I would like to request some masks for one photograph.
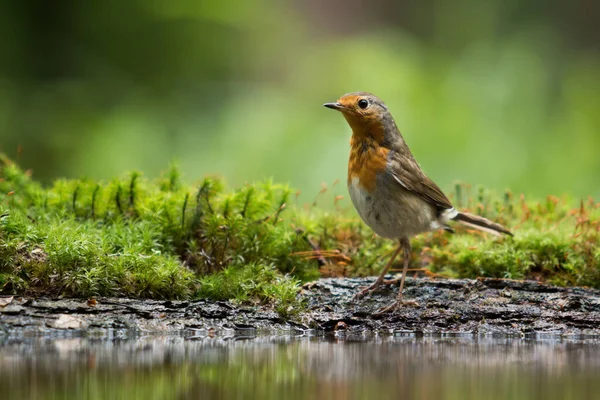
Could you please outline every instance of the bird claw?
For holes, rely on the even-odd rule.
[[[371,285],[371,286],[363,288],[363,289],[354,295],[353,296],[351,300],[352,301],[358,300],[362,298],[368,294],[370,295],[377,287],[373,287],[373,285]]]
[[[384,314],[391,313],[395,312],[400,306],[401,305],[397,302],[394,302],[394,303],[386,307],[384,307],[376,311],[373,315],[376,316],[380,316]]]
[[[389,313],[392,313],[398,310],[400,307],[405,306],[419,307],[419,303],[417,301],[413,300],[407,300],[399,299],[387,307],[384,307],[376,311],[373,315],[378,316]]]
[[[354,301],[354,300],[358,300],[362,298],[368,294],[369,295],[370,295],[377,290],[380,286],[384,285],[388,285],[387,280],[377,280],[371,285],[367,287],[365,287],[353,296],[351,300]]]
[[[370,295],[376,291],[379,287],[384,286],[389,286],[399,283],[402,277],[398,278],[390,279],[383,280],[385,279],[375,281],[373,284],[367,287],[363,287],[363,289],[357,293],[352,297],[352,301],[360,299],[367,295]]]

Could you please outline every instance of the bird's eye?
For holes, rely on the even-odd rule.
[[[358,106],[362,109],[366,109],[368,107],[369,103],[366,99],[360,99],[358,102]]]

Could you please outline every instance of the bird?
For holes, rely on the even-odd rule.
[[[354,92],[343,95],[335,102],[324,103],[325,107],[341,112],[352,131],[348,168],[347,184],[350,198],[360,217],[375,233],[381,237],[398,241],[398,245],[376,281],[356,294],[357,299],[373,292],[380,286],[396,283],[397,279],[386,281],[384,278],[399,253],[403,252],[403,270],[400,280],[399,292],[394,303],[379,311],[383,313],[397,310],[403,303],[403,289],[411,254],[410,238],[422,233],[442,229],[453,232],[449,222],[456,221],[470,227],[500,236],[503,235],[514,236],[506,227],[480,216],[465,212],[458,211],[444,193],[423,171],[411,152],[386,104],[379,97],[367,92]]]

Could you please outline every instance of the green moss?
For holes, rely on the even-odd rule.
[[[310,249],[303,233],[289,227],[296,215],[288,211],[289,221],[283,221],[289,188],[264,181],[226,193],[220,180],[207,178],[195,187],[182,184],[175,166],[155,182],[150,182],[136,172],[108,182],[95,182],[87,180],[58,180],[49,188],[43,188],[3,155],[0,159],[0,193],[6,193],[0,199],[0,286],[3,292],[85,297],[92,296],[123,296],[153,298],[210,298],[270,302],[281,312],[288,313],[291,305],[295,305],[300,280],[309,280],[319,276],[315,261],[289,256]]]
[[[105,183],[86,180],[57,180],[50,188],[44,188],[8,159],[0,154],[0,289],[5,293],[75,296],[123,296],[153,298],[207,298],[269,303],[284,314],[298,309],[298,289],[300,283],[322,276],[364,276],[378,273],[395,243],[377,237],[348,209],[342,209],[336,197],[333,207],[301,206],[289,206],[292,191],[287,186],[261,182],[227,191],[219,179],[209,177],[194,185],[184,184],[176,167],[172,166],[156,181],[149,181],[136,171]],[[479,232],[468,234],[460,226],[456,235],[438,232],[413,238],[414,262],[427,268],[426,272],[459,277],[489,276],[516,279],[537,279],[564,285],[582,285],[600,287],[599,206],[589,199],[574,206],[572,201],[550,196],[542,202],[528,202],[509,193],[498,199],[483,189],[472,190],[466,185],[457,185],[455,195],[457,206],[501,222],[514,230],[515,238],[496,238]],[[319,193],[318,204],[327,201],[327,194]]]
[[[215,299],[234,299],[241,302],[256,301],[262,302],[273,301],[276,310],[282,314],[287,315],[292,314],[297,311],[297,296],[299,281],[287,275],[280,274],[275,266],[250,264],[242,267],[232,265],[227,267],[219,273],[208,275],[200,279],[200,284],[197,296]]]
[[[549,196],[545,202],[525,203],[522,199],[517,211],[507,212],[502,208],[491,216],[503,220],[509,226],[513,226],[515,238],[495,238],[479,233],[471,235],[458,235],[430,240],[426,238],[420,242],[422,254],[429,259],[431,271],[452,276],[473,278],[483,276],[513,279],[535,279],[561,285],[572,285],[600,287],[600,260],[597,249],[600,242],[600,207],[590,199],[580,203],[578,208],[569,208],[569,200],[562,200]]]

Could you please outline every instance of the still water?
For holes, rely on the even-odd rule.
[[[0,337],[0,399],[324,399],[600,399],[600,339],[507,339],[474,337],[404,336],[358,338],[291,337],[287,336],[242,338],[194,338],[149,336],[145,337],[113,339],[69,338],[56,339]]]

